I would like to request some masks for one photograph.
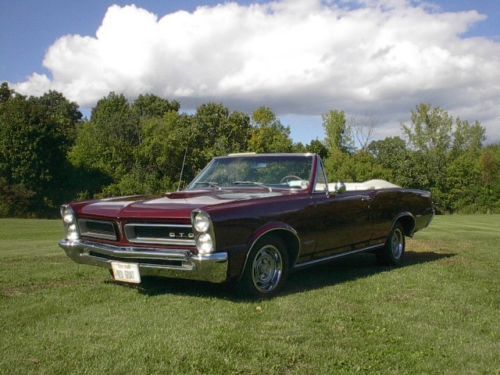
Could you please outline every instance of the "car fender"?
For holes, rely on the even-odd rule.
[[[407,233],[404,234],[408,236],[412,237],[416,227],[416,219],[414,215],[410,212],[406,211],[402,212],[401,212],[395,216],[392,222],[391,229],[393,228],[397,221],[403,218],[410,218],[412,222],[412,227],[410,228],[404,228],[407,229]]]
[[[281,222],[272,222],[264,225],[258,228],[250,237],[247,242],[247,250],[245,260],[243,267],[242,272],[243,273],[246,267],[248,260],[249,255],[251,251],[257,242],[262,238],[268,234],[274,232],[284,231],[293,236],[296,240],[297,248],[296,255],[294,255],[293,259],[290,259],[290,265],[294,264],[300,253],[301,242],[298,234],[296,230],[291,226],[285,223]]]

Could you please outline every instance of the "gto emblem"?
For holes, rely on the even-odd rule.
[[[188,233],[181,232],[177,233],[173,232],[169,232],[169,237],[172,238],[178,238],[182,239],[186,238],[190,238],[190,239],[194,238],[194,234],[190,232]]]

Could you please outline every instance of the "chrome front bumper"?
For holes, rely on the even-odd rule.
[[[143,248],[121,247],[93,242],[61,240],[59,245],[71,259],[78,263],[98,266],[111,269],[111,261],[138,263],[140,275],[159,276],[206,281],[216,283],[224,282],[227,278],[228,258],[227,253],[215,253],[207,255],[196,255],[188,250],[163,250]]]

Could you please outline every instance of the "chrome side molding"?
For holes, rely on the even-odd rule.
[[[337,254],[304,262],[295,265],[293,269],[300,269],[304,268],[318,264],[325,263],[335,259],[354,254],[369,251],[375,249],[380,248],[385,245],[382,243],[363,248]]]

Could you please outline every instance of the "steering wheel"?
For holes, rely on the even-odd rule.
[[[302,178],[295,175],[286,175],[288,176],[284,176],[280,181],[280,183],[283,183],[288,182],[293,180],[297,180],[301,181],[303,180]]]

